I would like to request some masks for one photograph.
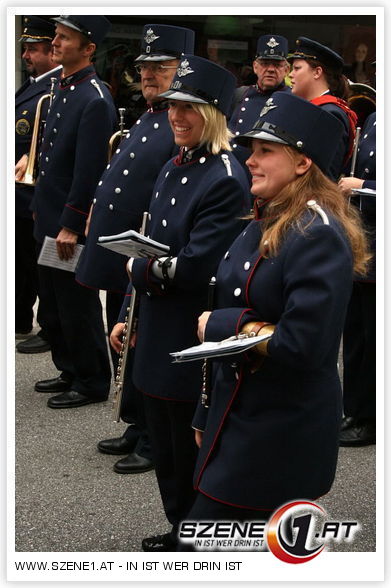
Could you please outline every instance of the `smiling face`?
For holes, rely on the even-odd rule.
[[[256,59],[253,63],[253,69],[258,79],[257,83],[261,90],[267,90],[272,89],[280,85],[289,71],[289,65],[286,60]]]
[[[179,60],[173,59],[172,60],[152,62],[143,62],[140,73],[141,81],[141,88],[144,99],[151,104],[162,99],[158,96],[162,93],[168,90],[175,74],[177,66],[179,65]],[[158,66],[162,66],[166,69],[162,69]]]
[[[270,141],[265,141],[257,139],[252,139],[252,154],[246,162],[246,164],[249,169],[252,179],[251,193],[256,197],[266,200],[271,199],[278,195],[285,186],[307,171],[311,164],[311,160],[303,154],[297,153],[292,154],[284,145]]]
[[[205,123],[201,114],[194,109],[191,102],[180,101],[176,100],[172,100],[168,103],[170,104],[169,113],[169,120],[171,128],[174,134],[175,143],[179,146],[184,146],[190,149],[196,146],[200,143]]]

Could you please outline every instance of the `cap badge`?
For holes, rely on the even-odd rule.
[[[279,45],[278,41],[277,43],[274,37],[271,37],[269,41],[267,43],[268,46],[272,48],[274,48],[278,46]]]
[[[186,58],[184,61],[183,60],[177,70],[177,75],[180,77],[182,77],[195,72],[194,71],[188,66],[190,65],[188,60]]]
[[[146,33],[146,35],[144,38],[146,42],[147,43],[151,43],[153,42],[160,37],[154,34],[153,30],[150,28],[149,28]]]
[[[273,98],[269,98],[266,102],[264,107],[263,108],[260,113],[260,117],[262,117],[266,115],[269,111],[278,107],[277,105],[273,104]]]

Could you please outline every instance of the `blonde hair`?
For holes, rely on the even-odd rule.
[[[204,120],[204,126],[200,142],[200,145],[206,145],[209,152],[215,155],[224,150],[231,151],[232,149],[229,142],[234,135],[228,129],[225,115],[214,106],[207,104],[203,104],[192,102],[192,106],[196,112],[200,113]]]
[[[349,201],[335,183],[326,177],[313,161],[308,171],[291,182],[281,190],[279,194],[268,202],[265,218],[262,222],[263,232],[260,250],[262,254],[271,257],[276,255],[288,231],[293,227],[304,234],[306,229],[314,220],[311,220],[304,225],[303,213],[308,210],[307,201],[315,199],[318,205],[327,211],[338,221],[345,232],[351,247],[353,258],[353,269],[356,274],[365,275],[371,256],[369,251],[368,240],[359,213],[354,205],[349,205]],[[297,151],[290,147],[284,147],[291,157],[299,155]]]

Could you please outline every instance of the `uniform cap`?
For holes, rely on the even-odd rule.
[[[23,31],[19,41],[22,42],[34,43],[35,42],[42,42],[46,41],[50,42],[54,39],[55,35],[55,26],[50,22],[39,17],[35,16],[25,16],[23,19]]]
[[[286,59],[288,54],[288,42],[286,38],[282,36],[276,35],[264,35],[259,38],[257,44],[257,48],[256,59],[280,60],[279,61]]]
[[[61,24],[77,31],[81,33],[89,39],[89,40],[97,45],[102,41],[108,32],[111,26],[110,22],[104,15],[62,15],[52,19],[60,24]]]
[[[187,28],[169,25],[151,24],[144,25],[141,42],[141,53],[135,60],[136,62],[143,61],[165,61],[174,59],[178,59],[184,54],[194,54],[195,32]]]
[[[211,104],[227,116],[230,110],[232,99],[236,85],[236,78],[231,72],[213,62],[201,57],[190,55],[184,55],[182,59],[168,91],[164,92],[159,96],[173,99],[204,104]]]
[[[296,47],[294,52],[290,55],[289,60],[300,59],[311,59],[330,67],[341,73],[344,65],[344,62],[341,56],[329,48],[311,39],[304,37],[299,37],[296,41]]]
[[[275,92],[267,101],[251,131],[237,137],[238,142],[247,146],[250,139],[257,139],[289,145],[308,156],[326,174],[331,161],[334,156],[336,146],[341,139],[344,131],[343,125],[336,117],[310,102],[290,93],[282,92]]]

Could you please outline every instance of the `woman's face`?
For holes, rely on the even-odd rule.
[[[292,93],[307,100],[312,94],[312,88],[314,77],[315,70],[310,66],[306,60],[302,59],[295,59],[292,65],[292,69],[289,75],[292,83]]]
[[[204,127],[204,120],[201,114],[193,109],[192,103],[183,101],[171,100],[169,103],[169,120],[171,128],[174,134],[175,143],[179,146],[184,146],[190,149],[198,145],[200,142]]]
[[[252,154],[246,162],[250,172],[252,179],[251,193],[255,196],[266,200],[273,198],[289,183],[301,175],[298,166],[298,159],[286,150],[284,145],[269,141],[265,141],[257,139],[253,139],[252,144]]]

